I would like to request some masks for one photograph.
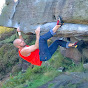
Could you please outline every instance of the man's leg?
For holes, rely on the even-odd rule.
[[[56,25],[55,27],[48,32],[41,36],[39,37],[41,38],[45,40],[45,41],[52,37],[54,36],[52,35],[55,35],[57,30],[59,29],[61,25]]]
[[[47,33],[41,36],[40,35],[39,44],[39,50],[40,60],[42,61],[46,61],[50,59],[51,57],[51,56],[50,52],[48,48],[47,41],[49,38],[53,37],[53,36],[60,26],[61,25],[56,25],[54,28]]]
[[[69,44],[65,41],[61,40],[57,40],[55,41],[49,46],[49,50],[51,55],[52,56],[56,50],[57,50],[58,46],[63,46],[61,47],[69,48],[68,45]]]
[[[39,44],[39,50],[40,60],[42,61],[46,61],[50,59],[51,57],[51,56],[50,52],[48,48],[47,41],[49,38],[53,37],[53,35],[55,35],[57,30],[58,30],[62,23],[61,22],[60,17],[58,21],[57,20],[57,25],[51,30],[45,34],[41,36],[40,35]]]
[[[41,36],[40,35],[40,39],[41,37],[45,40],[48,40],[50,38],[54,35],[55,35],[57,30],[62,26],[64,22],[62,20],[60,16],[59,15],[56,26],[51,30],[47,33]]]
[[[74,47],[74,45],[73,47],[74,43],[70,43],[62,40],[58,40],[54,41],[49,47],[49,49],[51,56],[52,56],[57,49],[59,45],[60,46],[67,48]]]

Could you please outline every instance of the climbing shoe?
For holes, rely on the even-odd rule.
[[[57,21],[57,25],[61,25],[61,26],[65,23],[61,20],[63,19],[59,16]]]
[[[78,48],[79,52],[80,51],[84,48],[85,48],[85,44],[84,40],[81,40],[77,42],[74,44],[75,49],[76,48]]]

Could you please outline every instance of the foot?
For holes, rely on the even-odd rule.
[[[85,44],[84,40],[79,40],[81,41],[76,42],[74,45],[75,48],[78,48],[78,50],[82,50],[80,49],[85,48]]]
[[[57,25],[61,25],[61,26],[65,23],[61,20],[63,19],[59,16],[57,21]]]

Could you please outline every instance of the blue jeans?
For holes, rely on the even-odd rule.
[[[52,37],[54,36],[52,35],[56,34],[52,32],[54,31],[51,30],[45,34],[41,36],[40,35],[39,44],[39,51],[40,61],[45,61],[49,60],[56,50],[57,50],[58,46],[58,45],[66,48],[70,48],[68,46],[69,43],[65,42],[67,41],[58,40],[54,41],[48,48],[47,40]]]

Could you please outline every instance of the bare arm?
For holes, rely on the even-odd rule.
[[[39,42],[40,32],[40,27],[39,27],[35,30],[36,36],[35,46],[38,50],[39,46]]]
[[[21,50],[21,54],[24,56],[29,56],[31,52],[35,51],[37,48],[36,49],[35,45],[30,45],[32,46],[26,47],[25,48]]]
[[[39,48],[39,43],[40,31],[40,27],[38,27],[35,31],[36,35],[36,39],[35,44],[28,47],[25,47],[25,48],[21,50],[21,54],[24,56],[27,56],[32,52]]]

